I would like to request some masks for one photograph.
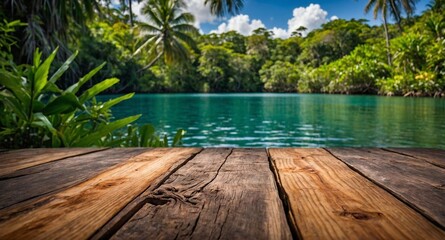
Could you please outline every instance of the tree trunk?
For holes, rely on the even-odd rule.
[[[129,0],[129,10],[130,26],[133,27],[134,25],[133,17],[132,6],[132,0]]]
[[[401,33],[403,32],[403,29],[401,25],[401,20],[400,11],[398,10],[394,0],[390,0],[391,7],[392,11],[395,16],[398,28]]]
[[[386,41],[387,55],[388,61],[388,65],[391,66],[392,64],[390,48],[390,39],[388,29],[387,22],[387,18],[385,9],[382,9],[382,14],[384,25],[385,35]]]
[[[163,54],[163,52],[160,52],[153,61],[152,61],[147,65],[138,71],[139,72],[140,72],[149,68],[153,66],[160,58]]]

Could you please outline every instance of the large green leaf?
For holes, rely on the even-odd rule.
[[[102,109],[106,110],[119,103],[125,100],[132,98],[134,95],[134,93],[130,93],[116,98],[109,100],[103,104]]]
[[[71,93],[76,94],[79,90],[83,84],[84,84],[89,80],[99,71],[105,66],[106,62],[102,63],[102,64],[91,71],[83,77],[76,83],[72,85],[64,91]]]
[[[76,57],[78,55],[78,51],[77,51],[67,59],[63,64],[52,76],[49,81],[49,82],[54,83],[59,79],[62,75],[69,67],[72,62]]]
[[[83,137],[77,142],[72,144],[73,147],[86,147],[97,146],[100,140],[101,139],[111,133],[117,129],[121,128],[137,120],[141,115],[137,115],[133,116],[117,120],[108,124],[100,126],[96,131],[88,135]]]
[[[60,114],[64,113],[68,113],[73,111],[78,108],[83,110],[83,106],[80,103],[78,99],[74,94],[70,93],[66,93],[56,98],[52,101],[46,105],[42,112],[46,115]]]
[[[79,101],[83,104],[86,101],[92,98],[101,92],[109,88],[120,81],[116,78],[110,78],[112,79],[107,79],[95,85],[87,90],[79,97]]]
[[[32,96],[36,97],[40,94],[41,90],[45,87],[48,81],[48,75],[51,64],[55,57],[58,49],[55,49],[51,54],[38,68],[36,72],[35,71],[34,79],[32,79],[33,83],[33,87],[34,86],[32,90],[33,92]]]

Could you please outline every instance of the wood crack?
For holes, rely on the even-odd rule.
[[[233,149],[231,149],[230,153],[226,156],[224,160],[217,170],[216,174],[214,175],[212,179],[202,186],[201,186],[197,192],[202,192],[205,187],[206,187],[216,179],[219,174],[221,169],[227,161],[227,160],[233,152]]]
[[[269,150],[267,149],[266,151],[267,153],[270,171],[272,172],[274,177],[275,183],[277,187],[279,197],[282,203],[284,213],[285,213],[287,223],[291,232],[293,240],[294,239],[302,239],[302,237],[297,225],[298,224],[294,224],[295,220],[293,217],[293,213],[291,208],[290,205],[289,198],[283,186],[279,175],[277,171],[278,169],[276,165],[274,160],[270,154]]]

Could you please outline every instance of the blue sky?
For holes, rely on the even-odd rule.
[[[274,32],[276,37],[287,38],[291,32],[302,24],[310,30],[318,28],[322,24],[336,18],[349,19],[353,18],[358,19],[368,19],[371,25],[381,24],[380,19],[374,20],[372,12],[367,14],[364,13],[364,7],[369,0],[338,0],[334,1],[324,0],[314,0],[310,1],[302,0],[244,0],[244,7],[238,16],[228,15],[222,18],[217,18],[211,15],[207,6],[203,5],[204,0],[185,0],[188,5],[188,11],[194,14],[197,21],[195,24],[203,33],[215,32],[219,33],[232,30],[240,32],[241,34],[248,35],[255,29],[259,27],[264,27]],[[416,13],[419,14],[425,10],[429,0],[419,0],[416,6]]]

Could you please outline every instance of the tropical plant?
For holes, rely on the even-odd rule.
[[[115,132],[138,119],[140,115],[131,116],[113,121],[110,108],[115,105],[132,97],[133,93],[127,94],[103,103],[97,102],[95,96],[118,82],[116,78],[106,79],[81,92],[82,86],[92,78],[104,65],[103,64],[93,70],[65,90],[60,89],[56,84],[63,74],[67,70],[77,54],[72,55],[54,74],[50,75],[50,68],[57,52],[56,48],[45,61],[41,61],[41,52],[36,50],[32,66],[23,65],[17,66],[13,64],[0,70],[0,101],[1,122],[0,133],[0,146],[8,148],[39,147],[73,147],[110,146],[144,145],[163,146],[169,145],[165,137],[162,141],[146,126],[137,131],[131,129],[125,138],[116,138]],[[179,143],[184,131],[180,131],[175,138],[174,143]],[[141,139],[136,142],[128,142],[129,139]]]
[[[405,73],[409,72],[414,73],[421,70],[424,66],[426,62],[426,55],[425,51],[426,47],[426,39],[420,35],[410,33],[395,39],[393,39],[394,63],[395,67]]]
[[[142,8],[142,13],[147,16],[149,23],[140,23],[141,30],[146,33],[145,40],[139,48],[134,52],[137,54],[146,49],[148,49],[147,54],[151,62],[142,69],[146,69],[152,66],[163,56],[165,63],[169,64],[182,61],[188,59],[189,51],[186,46],[196,49],[196,45],[194,39],[188,34],[198,34],[197,28],[190,24],[194,22],[194,16],[188,12],[183,12],[182,8],[185,6],[183,0],[149,0],[146,5]]]

